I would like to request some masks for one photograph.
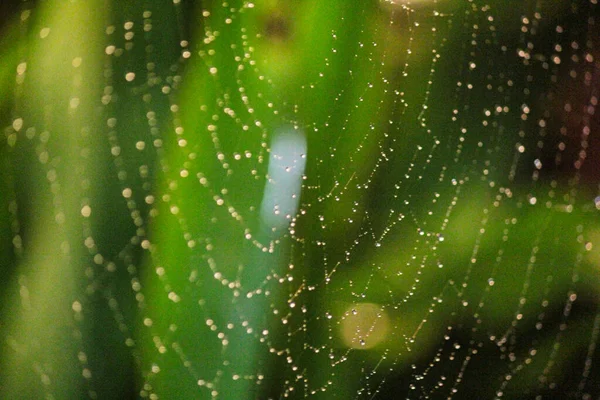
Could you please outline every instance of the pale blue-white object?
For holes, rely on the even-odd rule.
[[[306,164],[307,145],[305,136],[303,131],[293,126],[284,126],[276,131],[271,142],[267,182],[265,188],[260,212],[262,225],[267,231],[278,232],[288,227],[290,222],[297,212],[300,198],[303,176]]]

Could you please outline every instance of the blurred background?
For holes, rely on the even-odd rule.
[[[364,0],[152,1],[71,0],[9,1],[0,3],[0,247],[0,399],[296,399],[597,399],[600,395],[599,357],[600,169],[597,108],[600,95],[600,34],[597,0]]]

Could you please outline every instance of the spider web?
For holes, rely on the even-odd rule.
[[[15,5],[3,39],[1,180],[3,295],[0,323],[2,335],[0,392],[4,398],[284,399],[598,398],[600,392],[596,349],[600,327],[598,300],[599,231],[598,116],[600,56],[597,0],[503,2],[478,0],[227,2],[123,2],[57,0]]]

